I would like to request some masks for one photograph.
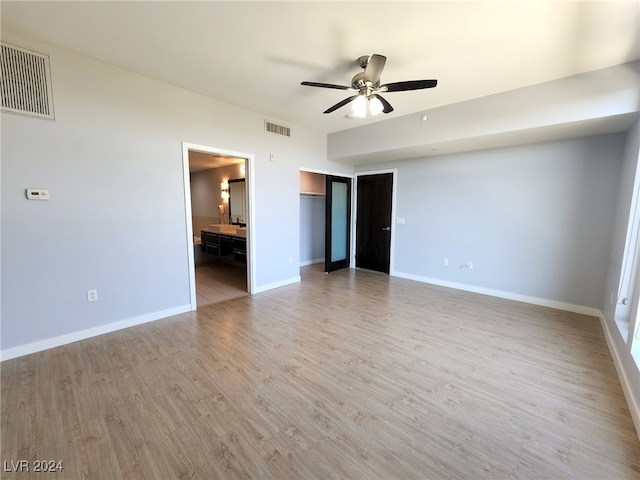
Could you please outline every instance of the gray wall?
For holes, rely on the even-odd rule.
[[[255,155],[255,223],[251,230],[256,242],[256,284],[262,289],[297,280],[299,275],[300,229],[299,171],[304,167],[350,175],[353,168],[327,160],[327,137],[294,125],[291,139],[263,132],[264,115],[214,100],[50,46],[3,32],[3,40],[50,56],[57,121],[53,122],[2,113],[1,178],[1,267],[2,289],[0,347],[3,351],[103,326],[120,325],[186,308],[189,303],[188,254],[181,149],[182,141]],[[628,217],[627,193],[618,198],[618,181],[628,193],[628,179],[622,172],[633,170],[637,157],[638,134],[602,136],[358,167],[360,171],[393,167],[398,169],[397,216],[406,218],[406,224],[396,226],[395,271],[424,279],[434,279],[597,308],[611,309],[602,300],[616,284],[616,266],[621,262],[620,249],[620,224],[614,229],[614,219]],[[46,202],[26,201],[24,191],[28,187],[48,188],[52,198]],[[629,366],[631,387],[639,387],[637,372],[617,339],[623,364]],[[88,304],[85,291],[98,288],[99,300]],[[457,268],[469,259],[475,263],[473,271]],[[598,104],[616,105],[605,95]],[[364,141],[350,144],[370,145],[371,134]],[[442,257],[449,258],[449,267],[442,266]],[[627,103],[626,88],[620,96]]]
[[[240,172],[240,165],[230,165],[221,167],[195,172],[190,175],[192,211],[193,216],[219,217],[218,205],[223,205],[225,216],[229,216],[228,199],[221,198],[221,183],[230,179],[245,178]]]
[[[608,135],[386,163],[357,167],[362,171],[394,167],[398,169],[396,216],[405,218],[405,225],[395,224],[395,274],[476,287],[593,308],[600,308],[605,287],[624,134]],[[474,261],[473,271],[459,267],[468,261]],[[444,257],[449,258],[449,266],[442,265]]]
[[[325,234],[325,196],[316,196],[300,195],[300,265],[307,265],[324,260]]]
[[[255,155],[255,224],[251,227],[255,243],[255,278],[258,290],[299,280],[299,168],[310,167],[349,174],[352,168],[326,160],[326,136],[294,125],[291,139],[264,132],[264,115],[218,101],[60,49],[3,31],[3,40],[50,56],[56,121],[49,121],[2,113],[2,160],[1,221],[2,331],[0,347],[4,351],[39,342],[40,347],[52,346],[47,342],[58,337],[69,342],[69,335],[115,325],[120,327],[168,315],[189,307],[189,267],[182,161],[182,141]],[[49,188],[51,200],[44,202],[26,201],[25,188]],[[87,289],[98,289],[99,301],[87,303]]]

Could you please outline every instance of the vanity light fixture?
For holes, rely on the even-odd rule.
[[[229,193],[228,191],[229,187],[227,182],[222,182],[221,185],[221,198],[226,199],[229,197]]]

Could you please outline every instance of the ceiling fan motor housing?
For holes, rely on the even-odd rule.
[[[370,94],[372,90],[378,87],[380,82],[379,81],[374,84],[370,82],[366,82],[364,79],[364,72],[360,72],[355,75],[352,80],[352,87],[356,90],[363,94]]]

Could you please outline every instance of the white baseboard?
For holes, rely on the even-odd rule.
[[[609,324],[603,314],[600,314],[600,320],[607,344],[613,360],[625,397],[639,441],[640,439],[640,392],[635,392],[630,383],[623,367],[623,363],[620,357],[620,353],[616,347],[616,343],[613,339]]]
[[[298,276],[294,277],[280,281],[268,284],[257,286],[254,293],[259,293],[296,283],[300,283],[302,277]]]
[[[191,305],[184,305],[182,306],[173,308],[140,316],[90,328],[27,344],[7,349],[0,351],[0,361],[4,361],[37,352],[108,333],[161,319],[186,312],[191,311]]]
[[[601,313],[600,309],[546,299],[497,290],[465,284],[437,279],[399,272],[393,272],[392,275],[399,277],[450,288],[502,298],[548,307],[560,310],[592,316],[599,317]]]
[[[299,264],[300,267],[320,263],[324,263],[325,259],[323,258],[318,258],[316,259],[301,261]]]
[[[0,361],[4,361],[37,352],[108,333],[157,320],[193,310],[190,304],[123,320],[82,330],[6,349],[0,351]],[[298,276],[269,284],[258,286],[255,293],[259,293],[276,288],[300,282],[302,277]]]
[[[392,272],[391,275],[399,277],[440,286],[523,302],[596,317],[600,319],[610,353],[612,357],[638,437],[640,440],[640,394],[634,392],[622,364],[620,353],[616,348],[608,323],[599,309],[534,297],[469,285],[399,272]]]

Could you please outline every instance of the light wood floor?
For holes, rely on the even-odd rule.
[[[640,479],[640,447],[598,319],[434,286],[364,271],[339,271],[325,276],[318,266],[304,267],[302,283],[205,307],[192,312],[2,363],[2,461],[63,460],[64,471],[46,478],[255,479],[492,479],[515,478],[550,479]],[[31,471],[4,478],[45,478]]]
[[[198,308],[215,303],[218,303],[242,296],[248,295],[246,268],[239,266],[219,261],[208,263],[196,266],[195,270],[196,290],[196,300]]]

